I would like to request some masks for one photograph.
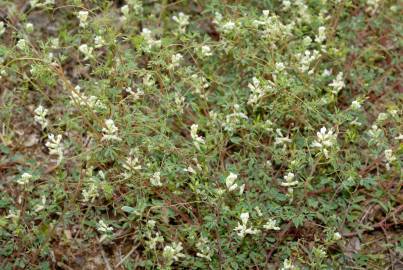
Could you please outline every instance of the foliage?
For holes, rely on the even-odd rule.
[[[402,255],[401,228],[402,194],[402,98],[400,82],[401,8],[396,1],[363,0],[229,1],[208,0],[160,1],[139,0],[115,1],[46,0],[0,1],[5,17],[0,26],[1,125],[0,168],[2,181],[0,192],[0,269],[94,268],[123,269],[372,269],[397,268]]]

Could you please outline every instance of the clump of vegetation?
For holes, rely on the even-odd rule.
[[[399,269],[403,252],[402,231],[402,100],[400,51],[402,26],[398,1],[360,0],[273,0],[223,1],[215,0],[155,1],[45,0],[17,1],[5,0],[0,3],[1,142],[0,147],[0,269]]]

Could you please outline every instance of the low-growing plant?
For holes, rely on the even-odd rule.
[[[271,0],[227,1],[209,0],[159,1],[43,0],[17,1],[3,0],[0,4],[0,78],[1,82],[0,139],[0,269],[398,269],[402,267],[402,163],[403,148],[401,66],[401,7],[397,1],[361,0]]]

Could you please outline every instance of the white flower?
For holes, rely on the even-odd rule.
[[[156,232],[154,237],[153,237],[150,232],[148,236],[149,240],[146,240],[146,243],[149,249],[155,249],[158,243],[162,243],[164,242],[164,238],[161,236],[159,232]]]
[[[160,180],[160,172],[158,171],[159,172],[155,172],[150,179],[150,183],[154,186],[160,187],[161,185],[162,187],[162,184]]]
[[[276,220],[272,219],[269,219],[265,225],[263,225],[263,228],[267,230],[276,230],[276,231],[280,230],[280,227],[276,226]]]
[[[170,265],[172,262],[173,261],[177,261],[181,258],[186,256],[181,252],[183,249],[182,245],[179,241],[178,243],[175,242],[170,245],[165,246],[163,252],[163,256],[168,262]]]
[[[339,232],[335,232],[333,235],[333,237],[332,237],[334,241],[337,241],[341,239],[342,237],[340,233]]]
[[[289,172],[286,176],[284,176],[285,183],[284,181],[283,183],[282,181],[281,186],[288,187],[294,186],[298,184],[300,182],[296,181],[293,181],[295,177],[294,173]]]
[[[144,95],[144,91],[140,90],[142,89],[137,89],[137,91],[133,91],[131,87],[128,87],[124,90],[128,93],[131,94],[133,98],[135,101],[139,99],[140,97]]]
[[[283,10],[288,10],[290,8],[291,4],[292,3],[288,0],[282,0]]]
[[[130,178],[132,175],[132,171],[138,171],[142,169],[142,167],[139,163],[139,159],[138,158],[131,155],[129,155],[126,159],[125,163],[123,163],[123,167],[126,171],[121,175],[126,179]]]
[[[394,153],[393,152],[392,149],[388,149],[384,151],[385,160],[386,162],[386,166],[387,170],[390,170],[390,163],[391,163],[397,160],[396,156],[392,154]]]
[[[221,28],[225,34],[226,33],[230,32],[235,28],[236,24],[234,22],[230,21],[229,21],[225,23],[221,26]]]
[[[326,39],[326,27],[322,26],[321,25],[318,29],[318,35],[315,36],[315,41],[320,44],[324,42]]]
[[[48,41],[50,41],[51,46],[53,49],[57,49],[59,46],[59,42],[60,44],[59,38],[52,38]]]
[[[362,106],[360,102],[356,100],[354,100],[353,102],[352,100],[351,107],[353,110],[357,110],[361,109]]]
[[[397,140],[403,140],[403,134],[400,134],[393,139]]]
[[[175,68],[179,66],[180,66],[180,62],[184,59],[183,58],[182,54],[178,53],[173,55],[172,54],[171,61],[171,62],[169,66],[167,66],[171,69]]]
[[[244,191],[245,187],[245,184],[242,184],[239,188],[239,195],[242,195]]]
[[[283,262],[283,268],[282,266],[281,270],[290,270],[295,269],[295,266],[292,264],[291,260],[287,259],[286,258]]]
[[[376,121],[378,122],[382,122],[388,119],[388,114],[383,112],[379,113]]]
[[[212,52],[210,47],[206,45],[204,45],[201,47],[201,51],[202,55],[207,57],[212,55]]]
[[[231,172],[230,173],[227,177],[225,181],[227,189],[230,191],[236,190],[235,189],[239,186],[235,183],[234,183],[235,181],[238,177],[238,175]]]
[[[279,72],[283,71],[285,68],[285,66],[283,62],[277,62],[275,65],[276,71]]]
[[[336,144],[337,136],[331,128],[328,132],[326,128],[327,127],[322,127],[318,133],[317,131],[317,140],[314,141],[311,146],[317,148],[319,148],[324,154],[327,159],[328,157],[328,149]]]
[[[113,120],[112,119],[108,119],[104,121],[106,126],[105,128],[102,128],[103,134],[103,136],[101,140],[102,141],[106,140],[107,141],[121,141],[121,138],[117,136],[118,129],[115,125]]]
[[[196,244],[196,246],[199,251],[200,252],[197,252],[196,256],[207,259],[209,261],[211,261],[211,256],[213,255],[213,251],[210,247],[210,243],[207,238],[203,237],[200,237],[199,241]]]
[[[93,51],[93,47],[91,47],[86,44],[83,44],[78,47],[80,48],[78,48],[81,53],[85,56],[84,59],[85,60],[89,60],[87,59],[93,58],[93,54],[92,56]]]
[[[79,26],[83,28],[85,28],[87,25],[87,21],[89,13],[88,11],[84,11],[82,10],[77,13],[77,17],[79,20],[80,21]]]
[[[274,144],[277,145],[285,145],[286,143],[290,143],[293,141],[289,138],[288,134],[287,136],[283,136],[283,135],[280,129],[276,129],[277,137],[276,136]]]
[[[3,21],[0,21],[0,37],[3,35],[6,29],[5,25]]]
[[[333,94],[337,94],[339,91],[345,87],[345,84],[343,78],[343,72],[339,72],[335,79],[328,85],[333,88],[332,92]]]
[[[48,140],[45,145],[48,147],[50,156],[51,155],[57,155],[58,157],[57,165],[58,163],[59,165],[63,158],[63,153],[64,147],[61,141],[62,139],[62,135],[60,135],[60,134],[55,137],[55,135],[53,134],[48,134]]]
[[[95,48],[99,48],[105,45],[105,41],[102,36],[96,36],[94,39]]]
[[[303,54],[299,53],[296,54],[296,56],[299,61],[299,65],[298,69],[302,72],[304,73],[308,71],[312,62],[316,60],[320,55],[318,51],[314,50],[312,51],[306,50]]]
[[[183,110],[185,101],[185,97],[178,93],[175,93],[175,98],[174,100],[177,108],[180,113],[183,113]]]
[[[43,195],[41,198],[41,203],[35,205],[34,210],[35,212],[39,212],[46,208],[46,196]]]
[[[34,28],[34,25],[31,23],[26,23],[25,26],[26,31],[29,33],[33,32]]]
[[[113,232],[113,227],[108,226],[103,220],[100,220],[97,225],[97,230],[102,233],[107,234],[109,234]]]
[[[41,128],[44,129],[48,126],[48,121],[46,118],[48,111],[49,110],[45,109],[42,105],[40,105],[35,109],[34,113],[35,112],[34,120],[41,125]]]
[[[191,166],[186,167],[188,168],[183,169],[183,171],[188,172],[192,174],[197,174],[196,170],[192,168],[194,167]]]
[[[183,12],[179,12],[177,16],[176,15],[171,18],[174,20],[177,24],[178,22],[179,28],[179,32],[181,33],[185,33],[186,31],[186,26],[189,25],[189,16],[184,14]]]
[[[21,50],[26,50],[28,48],[28,44],[26,40],[25,39],[22,39],[18,40],[18,41],[16,45],[17,48]]]
[[[247,213],[241,213],[240,217],[241,221],[241,223],[238,222],[238,226],[233,230],[236,231],[237,231],[237,235],[241,238],[243,238],[248,234],[258,234],[260,230],[254,229],[251,227],[248,228],[247,225],[249,218],[249,213],[245,212]]]
[[[96,111],[97,110],[106,110],[107,108],[106,106],[99,98],[95,96],[91,96],[89,97],[85,95],[86,94],[80,92],[81,88],[78,84],[71,93],[71,97],[72,101],[76,102],[81,106],[87,106],[92,109]]]
[[[145,50],[148,51],[155,47],[157,48],[161,46],[161,40],[156,40],[153,36],[152,32],[147,28],[143,28],[141,34],[144,39],[146,43]]]
[[[34,177],[30,174],[25,172],[26,173],[23,173],[19,179],[15,181],[20,185],[24,185],[28,184],[32,179]]]
[[[324,69],[323,73],[322,74],[323,77],[327,77],[331,75],[331,70],[327,69]]]
[[[122,19],[125,20],[126,20],[129,15],[130,9],[128,5],[123,5],[125,6],[122,6],[120,10],[121,10],[122,13],[124,18]]]
[[[193,140],[193,142],[198,150],[200,150],[200,144],[204,144],[205,142],[204,138],[200,136],[197,135],[198,127],[198,125],[196,124],[192,124],[191,128],[191,132],[190,133]]]

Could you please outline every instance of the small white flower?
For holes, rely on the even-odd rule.
[[[182,169],[186,172],[188,172],[192,174],[197,174],[196,170],[192,168],[194,167],[191,166],[186,167],[188,168]]]
[[[180,64],[183,59],[183,55],[179,53],[172,55],[171,60],[171,62],[168,67],[171,69],[175,68],[180,66]]]
[[[324,69],[323,73],[322,74],[323,77],[327,77],[331,76],[331,72],[332,74],[331,70],[327,69]]]
[[[173,261],[179,261],[180,258],[185,257],[185,254],[182,253],[183,247],[182,248],[182,243],[178,242],[179,243],[175,242],[170,245],[165,246],[163,252],[163,256],[168,262],[170,265],[172,262]]]
[[[85,28],[87,25],[88,24],[87,21],[89,13],[90,12],[82,10],[77,13],[77,18],[78,18],[80,23],[79,24],[80,27]]]
[[[276,70],[279,72],[283,71],[285,68],[285,66],[283,62],[277,62],[275,65]]]
[[[148,236],[149,240],[146,240],[146,243],[149,249],[154,250],[156,247],[158,243],[162,243],[164,242],[164,238],[161,236],[159,232],[156,232],[154,238],[150,232]],[[151,228],[150,226],[151,230],[153,227]]]
[[[113,120],[112,119],[109,119],[105,120],[105,122],[106,127],[104,128],[102,128],[103,134],[101,141],[119,141],[123,140],[121,138],[117,136],[118,129],[115,125]]]
[[[97,225],[97,230],[102,233],[107,234],[109,234],[113,232],[113,227],[109,226],[102,220],[100,220]]]
[[[281,186],[287,187],[291,187],[296,185],[300,182],[296,181],[293,181],[295,177],[294,173],[289,172],[286,176],[284,176],[285,183],[284,181],[283,183],[282,181]]]
[[[192,124],[191,128],[191,132],[190,133],[193,140],[193,142],[198,150],[200,150],[200,144],[204,144],[205,142],[204,138],[200,136],[197,135],[198,127],[198,125],[196,124]]]
[[[277,137],[276,136],[274,144],[277,145],[285,145],[286,143],[290,143],[293,141],[289,138],[288,134],[287,136],[283,136],[283,135],[280,129],[276,129]]]
[[[161,187],[159,186],[163,186],[162,185],[160,178],[160,172],[158,171],[159,172],[155,172],[150,179],[150,183],[154,186]]]
[[[99,48],[105,45],[105,41],[102,36],[96,36],[94,39],[95,48]]]
[[[361,103],[359,101],[355,100],[353,102],[352,100],[351,107],[353,110],[360,110],[362,107]]]
[[[403,140],[403,134],[400,134],[393,139],[397,140]]]
[[[337,93],[345,87],[345,84],[343,78],[343,72],[339,72],[335,79],[328,85],[333,88],[332,93],[336,95]]]
[[[324,154],[327,159],[328,157],[328,149],[336,144],[337,136],[334,132],[333,129],[331,129],[327,131],[326,127],[322,127],[318,133],[317,131],[317,140],[314,141],[311,146],[317,148],[319,148]]]
[[[376,121],[378,122],[382,122],[388,119],[388,114],[383,112],[379,113]]]
[[[334,241],[337,241],[341,239],[342,237],[340,233],[339,232],[335,232],[333,235],[333,237],[332,237]]]
[[[34,118],[35,122],[36,122],[41,125],[41,128],[44,129],[48,126],[48,121],[46,118],[48,111],[49,110],[45,109],[42,105],[40,105],[34,110],[35,114]]]
[[[245,184],[242,184],[239,188],[239,195],[242,195],[244,191],[245,187]]]
[[[293,265],[291,260],[287,259],[286,258],[283,262],[283,268],[282,266],[281,270],[291,270],[295,269],[295,266]]]
[[[288,10],[290,8],[291,4],[292,3],[288,0],[282,0],[283,10]]]
[[[36,205],[35,204],[34,210],[35,212],[39,212],[45,209],[46,207],[46,196],[43,195],[41,198],[41,203],[40,203]]]
[[[263,228],[267,230],[276,230],[276,231],[280,230],[280,227],[276,226],[276,222],[277,224],[276,220],[272,219],[269,219],[265,225],[263,225]]]
[[[122,172],[122,176],[126,179],[130,178],[132,175],[132,171],[138,171],[142,169],[142,167],[139,163],[139,159],[138,158],[131,155],[129,155],[126,159],[125,163],[123,163],[123,168],[126,170],[123,174]]]
[[[258,234],[260,231],[258,229],[254,229],[251,227],[248,228],[247,225],[249,218],[249,213],[247,212],[243,213],[242,212],[240,216],[241,222],[240,224],[238,221],[238,226],[233,230],[236,231],[237,231],[237,235],[241,238],[243,238],[248,234]]]
[[[262,213],[260,208],[257,206],[254,208],[260,218],[261,217],[263,216],[263,213]]]
[[[229,21],[225,23],[221,26],[221,28],[225,34],[226,33],[230,32],[235,28],[236,24],[234,22],[230,21]]]
[[[143,28],[141,34],[144,39],[146,43],[145,49],[146,51],[150,51],[153,47],[159,48],[161,45],[161,40],[158,40],[153,37],[153,33],[147,28]]]
[[[120,8],[122,9],[120,9],[124,17],[124,20],[126,20],[129,15],[130,9],[131,8],[127,5],[125,5]]]
[[[315,36],[315,41],[320,44],[324,42],[326,39],[326,27],[322,26],[318,28],[318,34],[319,35]]]
[[[306,73],[305,72],[309,71],[310,66],[312,62],[316,60],[320,55],[318,51],[314,50],[312,51],[306,50],[303,54],[301,53],[297,53],[296,56],[299,62],[299,67],[297,68],[301,71],[300,72]]]
[[[22,39],[18,40],[18,41],[16,45],[17,48],[21,50],[26,50],[28,48],[28,44],[26,40],[25,39]]]
[[[55,135],[53,134],[48,134],[48,140],[45,145],[48,147],[50,156],[51,155],[57,155],[58,157],[57,165],[58,163],[59,165],[63,158],[63,155],[64,147],[61,141],[62,139],[62,135],[60,135],[60,134],[55,137]]]
[[[211,261],[211,256],[213,255],[213,251],[210,247],[210,243],[208,239],[204,237],[200,237],[199,241],[196,244],[196,246],[199,251],[200,252],[197,252],[196,256],[207,259],[209,261]]]
[[[128,87],[124,90],[128,93],[132,95],[132,96],[135,101],[139,99],[140,97],[144,95],[144,91],[140,89],[137,89],[137,91],[133,91],[131,87]]]
[[[5,25],[3,21],[0,21],[0,37],[3,35],[6,29]]]
[[[384,151],[385,160],[386,162],[386,166],[387,170],[390,170],[390,163],[391,163],[397,160],[396,156],[392,154],[394,153],[393,152],[392,149],[388,149]]]
[[[33,176],[31,174],[24,172],[21,176],[17,181],[18,184],[21,185],[25,185],[27,184],[32,180]]]
[[[34,28],[34,25],[31,23],[26,23],[25,26],[26,31],[29,33],[33,32]]]
[[[230,173],[227,177],[225,181],[227,189],[231,192],[231,191],[235,190],[238,186],[235,182],[234,184],[235,181],[238,177],[238,175],[231,172]]]
[[[85,60],[89,60],[87,59],[93,58],[93,47],[91,47],[86,44],[83,44],[78,47],[80,48],[78,48],[81,53],[85,56],[84,59]]]
[[[201,47],[201,51],[202,55],[207,57],[212,55],[212,51],[210,47],[206,45],[204,45]]]
[[[186,31],[186,26],[189,25],[189,19],[190,17],[182,12],[180,12],[176,17],[176,15],[171,18],[174,20],[177,24],[178,22],[179,28],[179,32],[181,33],[185,33]]]

